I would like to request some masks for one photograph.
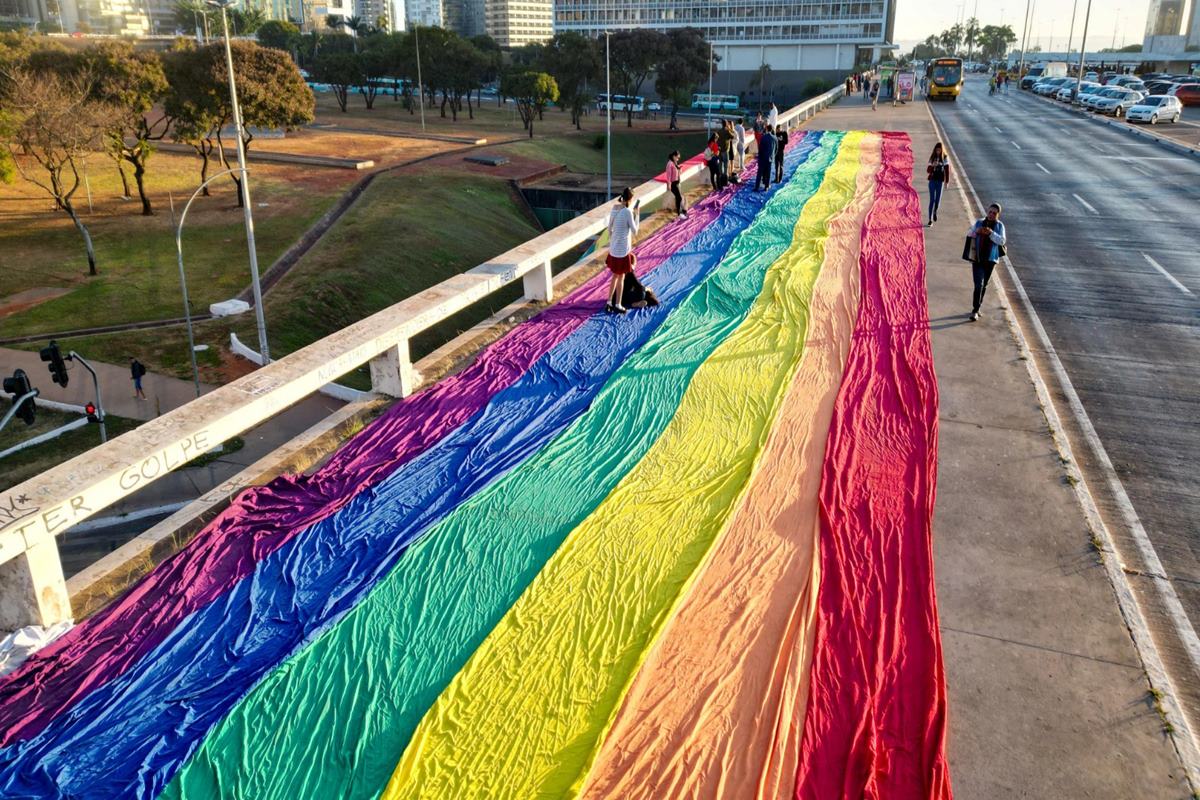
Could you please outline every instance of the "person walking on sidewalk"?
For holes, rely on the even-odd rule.
[[[1006,241],[1006,230],[999,218],[1002,210],[1000,204],[994,203],[989,206],[985,217],[975,222],[968,232],[964,258],[971,261],[974,289],[970,321],[976,321],[981,317],[980,308],[995,265],[1005,253]]]
[[[635,263],[632,242],[640,223],[639,216],[640,200],[633,202],[634,195],[631,188],[626,187],[622,192],[618,202],[611,211],[608,227],[610,237],[609,248],[606,264],[611,273],[609,299],[606,308],[607,313],[625,314],[626,310],[622,303],[624,276],[633,270]]]
[[[680,188],[681,174],[680,163],[680,152],[676,150],[670,153],[666,167],[666,179],[675,201],[675,208],[677,215],[686,218],[687,214]]]
[[[789,141],[789,137],[785,126],[779,125],[776,129],[776,142],[774,159],[775,169],[775,183],[782,183],[784,162],[785,149]]]
[[[927,166],[927,176],[929,184],[929,196],[928,225],[932,226],[933,222],[937,221],[937,215],[943,190],[950,180],[950,163],[943,149],[942,143],[937,142],[932,151]]]
[[[873,111],[877,109],[878,98],[880,90],[880,84],[877,79],[872,82],[870,92],[871,106]]]
[[[764,131],[759,141],[757,172],[754,190],[757,192],[761,183],[765,189],[769,189],[771,182],[771,175],[776,147],[776,139],[772,133],[772,129],[768,127]]]
[[[146,399],[142,384],[142,379],[146,372],[146,368],[135,358],[130,356],[130,368],[134,389],[133,399]]]

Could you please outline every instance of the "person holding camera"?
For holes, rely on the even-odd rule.
[[[610,236],[609,253],[606,259],[606,265],[611,273],[609,299],[605,309],[609,313],[624,314],[627,310],[622,304],[624,277],[634,270],[635,260],[633,252],[633,237],[637,233],[640,221],[639,216],[640,200],[634,201],[633,189],[626,187],[622,192],[618,201],[611,211],[608,230]]]
[[[996,263],[1006,253],[1006,228],[999,218],[1002,210],[1000,204],[994,203],[989,206],[985,217],[975,222],[968,232],[964,258],[971,261],[974,287],[972,311],[970,315],[970,321],[976,321],[981,317],[980,308]]]

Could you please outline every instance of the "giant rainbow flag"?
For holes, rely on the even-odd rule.
[[[936,467],[937,398],[928,327],[919,200],[910,186],[913,153],[904,134],[807,132],[793,138],[782,183],[757,193],[747,181],[715,193],[637,246],[639,272],[663,303],[619,317],[603,314],[604,274],[492,344],[469,368],[395,405],[311,475],[288,476],[246,492],[188,545],[123,596],[0,679],[0,796],[7,798],[627,798],[950,798],[945,750],[946,702],[932,569],[931,527]]]

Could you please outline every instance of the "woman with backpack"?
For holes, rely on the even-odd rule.
[[[937,212],[939,208],[943,190],[950,179],[950,163],[944,151],[942,143],[938,142],[934,146],[927,164],[927,177],[929,185],[929,197],[928,226],[932,226],[933,222],[937,221]]]

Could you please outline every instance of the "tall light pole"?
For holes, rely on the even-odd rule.
[[[712,123],[711,118],[713,98],[713,67],[714,43],[710,38],[710,55],[708,67],[709,75],[709,94],[708,101],[706,105],[706,136],[712,129]]]
[[[1078,98],[1084,71],[1084,64],[1086,49],[1086,39],[1088,26],[1090,15],[1091,0],[1088,0],[1082,36],[1079,63],[1075,93],[1075,97]]]
[[[418,77],[418,94],[421,124],[423,133],[426,131],[424,109],[423,103],[424,99],[423,90],[423,84],[421,74],[421,65],[419,45],[419,23],[413,29],[415,40],[417,69]]]
[[[1073,0],[1072,14],[1071,19],[1066,53],[1069,55],[1073,38],[1073,32],[1078,0]]]
[[[1023,27],[1023,31],[1021,49],[1021,56],[1018,68],[1018,88],[1021,88],[1021,81],[1024,76],[1024,66],[1026,58],[1028,29],[1029,29],[1030,8],[1031,0],[1027,0],[1025,19]]]
[[[264,365],[270,362],[261,289],[256,250],[248,176],[246,165],[242,118],[237,98],[235,78],[226,11],[236,0],[206,0],[207,3],[220,8],[224,38],[232,109],[234,118],[239,170],[241,177],[240,183],[252,283],[252,288],[258,332],[259,348]]]
[[[605,65],[606,71],[606,101],[605,105],[606,121],[606,172],[607,176],[606,191],[606,202],[612,199],[611,125],[613,101],[611,90],[610,59],[610,51],[611,31],[605,31],[606,49]]]

